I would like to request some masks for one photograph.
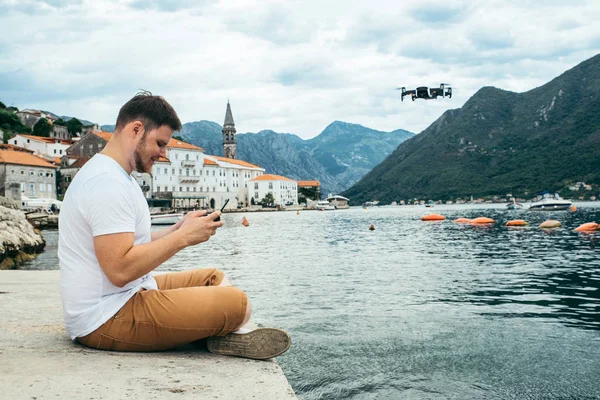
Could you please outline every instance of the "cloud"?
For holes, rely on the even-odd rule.
[[[417,21],[432,27],[442,26],[460,22],[464,17],[467,11],[465,7],[458,4],[448,4],[448,2],[438,2],[434,3],[420,4],[410,11],[410,16]]]
[[[491,85],[519,92],[527,91],[546,82],[600,51],[600,10],[594,1],[540,3],[492,0],[482,3],[463,2],[383,1],[375,7],[372,3],[354,0],[306,1],[239,0],[190,2],[128,0],[58,1],[0,1],[0,101],[22,108],[41,108],[63,115],[71,115],[101,123],[114,123],[119,107],[141,89],[147,89],[171,101],[184,122],[202,120],[223,121],[226,102],[230,99],[239,132],[267,129],[313,137],[334,120],[343,120],[387,131],[402,128],[419,133],[447,109],[460,107],[479,87]],[[448,81],[455,86],[454,98],[431,102],[401,102],[396,86],[435,86]]]

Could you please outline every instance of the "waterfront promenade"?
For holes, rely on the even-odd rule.
[[[10,399],[90,398],[101,399],[195,399],[199,398],[222,399],[296,399],[295,395],[276,360],[260,361],[214,355],[206,351],[204,344],[192,345],[174,351],[151,353],[125,353],[100,351],[86,348],[71,341],[64,328],[59,290],[59,271],[12,271],[0,271],[0,397]]]

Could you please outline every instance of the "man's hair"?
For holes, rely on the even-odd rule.
[[[118,132],[128,124],[134,121],[141,121],[144,125],[145,133],[166,125],[175,131],[180,131],[182,128],[181,122],[172,106],[161,96],[154,96],[150,91],[141,91],[121,107],[116,121],[115,132]]]

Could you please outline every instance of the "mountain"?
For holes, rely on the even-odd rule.
[[[403,141],[413,136],[413,133],[401,129],[391,132],[383,132],[367,128],[363,126],[339,121],[334,121],[316,137],[306,141],[295,135],[287,133],[279,133],[269,130],[264,130],[257,133],[241,133],[236,135],[237,143],[237,158],[261,166],[268,172],[299,180],[310,180],[315,179],[321,181],[322,193],[337,193],[349,187],[380,162]],[[184,124],[180,135],[188,142],[204,148],[208,154],[223,155],[221,126],[211,121],[198,121]]]
[[[101,125],[100,127],[102,131],[109,132],[113,133],[114,131],[115,125]]]
[[[600,112],[600,54],[573,68],[544,85],[524,93],[515,93],[491,87],[483,87],[467,101],[462,108],[448,111],[421,133],[404,142],[381,163],[343,194],[353,200],[354,204],[370,200],[379,200],[383,203],[414,198],[452,200],[458,197],[505,195],[509,193],[515,196],[529,197],[543,190],[562,191],[567,195],[572,195],[565,187],[580,180],[593,185],[600,185]]]

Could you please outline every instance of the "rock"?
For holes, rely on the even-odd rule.
[[[0,196],[0,270],[5,269],[15,269],[24,262],[32,259],[44,249],[46,242],[40,233],[35,231],[33,226],[29,223],[23,211],[19,210],[19,205],[15,202]]]

